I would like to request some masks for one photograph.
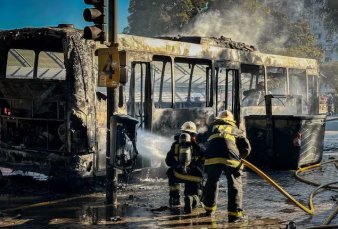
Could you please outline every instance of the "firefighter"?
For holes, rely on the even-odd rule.
[[[244,132],[237,128],[236,124],[233,118],[233,115],[230,111],[226,110],[221,112],[214,122],[211,125],[209,129],[211,131],[208,135],[208,144],[205,154],[205,171],[207,175],[207,181],[205,185],[203,196],[203,202],[207,217],[208,216],[213,216],[216,210],[217,206],[219,178],[224,170],[226,176],[228,185],[228,216],[229,222],[238,222],[246,220],[243,214],[242,200],[243,196],[242,183],[242,165],[240,162],[240,158],[244,158],[249,155],[251,148],[248,139],[244,136]]]
[[[185,183],[184,196],[185,205],[183,210],[187,213],[191,213],[192,209],[198,206],[200,202],[200,196],[202,192],[203,165],[202,156],[202,151],[200,147],[196,142],[195,138],[197,134],[196,126],[193,122],[189,121],[183,124],[181,128],[181,133],[175,135],[174,140],[175,140],[171,147],[170,151],[168,152],[165,160],[168,167],[170,167],[167,172],[170,190],[169,195],[169,203],[170,207],[178,207],[180,204],[180,183]]]

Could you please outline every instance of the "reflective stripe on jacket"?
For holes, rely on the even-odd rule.
[[[206,165],[223,164],[230,167],[241,169],[243,169],[244,166],[243,165],[241,162],[235,159],[221,158],[209,158],[211,159],[206,159],[204,165]]]
[[[188,174],[183,174],[178,172],[174,170],[174,176],[179,179],[186,181],[192,182],[199,183],[202,181],[202,177],[190,175]]]
[[[218,164],[225,164],[225,165],[237,168],[241,167],[239,159],[242,156],[246,157],[249,153],[251,149],[249,142],[245,137],[243,131],[237,128],[235,122],[229,120],[223,119],[217,119],[212,125],[210,129],[211,131],[208,138],[208,145],[205,156],[205,165]]]

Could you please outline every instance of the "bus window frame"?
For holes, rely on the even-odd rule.
[[[205,101],[203,101],[205,106],[199,107],[197,107],[193,106],[189,108],[209,108],[213,107],[213,98],[214,96],[213,85],[215,74],[213,70],[211,69],[214,69],[214,65],[212,60],[210,59],[194,58],[188,57],[174,57],[173,60],[173,76],[174,74],[173,81],[174,90],[173,94],[174,104],[173,108],[180,109],[180,108],[176,106],[176,75],[174,69],[174,67],[176,63],[193,65],[201,65],[206,67],[205,70],[206,70],[205,79]],[[193,70],[194,68],[192,66],[191,71],[189,77],[188,93],[188,97],[186,102],[189,103],[189,96],[191,96],[191,86],[193,81],[192,76],[193,78]]]
[[[46,55],[49,56],[50,59],[52,59],[51,56],[48,55],[47,52],[53,53],[57,53],[64,54],[63,52],[52,51],[40,50],[36,50],[36,54],[35,58],[36,68],[35,73],[33,79],[44,80],[54,80],[56,79],[52,79],[38,78],[38,74],[40,62],[40,54],[43,52],[45,52]],[[59,61],[62,61],[63,65],[61,69],[62,69],[66,70],[65,61],[65,59],[59,59]],[[56,80],[66,81],[67,79],[67,74],[65,71],[65,74],[64,79],[58,79]],[[58,65],[60,64],[55,62],[57,65],[61,67],[62,66]]]
[[[266,91],[266,95],[269,94],[270,94],[269,88],[268,81],[271,77],[268,76],[269,72],[269,68],[283,69],[283,75],[281,77],[285,78],[285,84],[283,89],[284,91],[285,92],[280,94],[283,95],[288,95],[289,93],[289,74],[289,69],[285,67],[272,66],[268,65],[269,66],[264,66],[265,76],[266,74],[266,80],[265,82],[267,90]],[[276,93],[271,93],[274,94]]]
[[[174,106],[174,81],[173,58],[169,56],[161,55],[155,55],[152,57],[152,61],[151,66],[155,65],[153,63],[154,61],[159,62],[163,61],[162,62],[162,67],[160,83],[160,89],[159,93],[158,100],[159,101],[156,101],[155,94],[155,74],[151,77],[152,79],[152,92],[153,102],[155,109],[168,108],[173,108]],[[164,107],[162,106],[163,100],[162,102],[163,96],[163,86],[165,75],[166,68],[168,63],[169,63],[170,69],[170,73],[171,97],[171,101],[169,107]],[[158,104],[156,107],[155,103],[157,102]],[[151,72],[152,74],[153,72],[153,68]]]
[[[43,81],[50,80],[56,80],[60,81],[60,79],[54,79],[38,78],[38,74],[40,61],[40,54],[43,52],[48,53],[46,52],[57,53],[62,53],[63,55],[63,52],[52,50],[54,51],[48,50],[28,49],[22,48],[18,48],[12,47],[6,50],[6,54],[4,55],[5,59],[3,62],[4,66],[4,72],[3,76],[1,73],[0,79],[14,79],[19,80],[24,79],[22,78],[8,78],[7,75],[8,60],[9,56],[10,50],[21,50],[30,51],[34,52],[34,59],[33,66],[31,66],[33,71],[33,74],[31,78],[25,78],[27,80],[45,80]],[[64,58],[63,60],[59,60],[63,62],[63,68],[60,69],[66,69],[65,62]],[[67,73],[65,73],[64,79],[61,79],[61,81],[66,81],[67,79]],[[59,65],[58,62],[57,65]]]
[[[36,79],[37,79],[38,63],[38,59],[39,51],[34,49],[19,48],[13,47],[11,47],[6,50],[6,55],[4,55],[5,59],[3,65],[4,63],[4,73],[2,79],[14,79],[19,80],[23,78],[8,78],[7,75],[8,60],[9,56],[10,50],[21,50],[30,51],[34,52],[34,60],[32,68],[33,72],[32,78],[26,78],[31,80]]]

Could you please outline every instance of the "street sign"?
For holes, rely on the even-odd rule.
[[[116,88],[119,85],[120,65],[118,48],[117,46],[113,46],[108,48],[98,49],[98,86],[101,87],[112,87]]]

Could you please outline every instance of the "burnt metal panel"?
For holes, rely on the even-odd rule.
[[[273,115],[269,117],[262,115],[254,115],[245,117],[245,122],[247,135],[252,147],[252,152],[247,159],[260,167],[266,168],[286,170],[291,169],[296,169],[302,166],[318,163],[321,161],[323,153],[323,145],[325,126],[325,116],[321,115],[311,116],[299,116]],[[300,145],[296,145],[295,138],[299,132],[301,138]],[[269,128],[269,124],[273,126],[273,129]]]

